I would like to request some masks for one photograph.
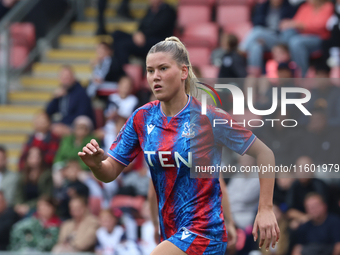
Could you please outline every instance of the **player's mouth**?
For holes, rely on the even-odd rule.
[[[154,91],[158,91],[162,89],[162,86],[158,84],[155,84],[154,87]]]

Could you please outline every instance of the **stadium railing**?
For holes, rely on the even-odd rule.
[[[79,21],[84,20],[84,9],[87,3],[87,0],[68,0],[69,4],[69,8],[68,10],[49,31],[45,37],[38,40],[34,49],[32,49],[25,63],[19,68],[11,68],[10,61],[11,38],[10,33],[10,26],[15,22],[19,22],[24,19],[29,12],[33,9],[36,4],[44,0],[31,0],[27,1],[23,0],[18,2],[3,18],[0,22],[0,104],[7,104],[7,97],[10,81],[18,78],[36,58],[44,52],[61,33],[74,17]]]

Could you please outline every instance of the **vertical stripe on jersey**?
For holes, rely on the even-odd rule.
[[[166,230],[165,234],[166,238],[168,238],[177,232],[176,224],[174,222],[176,215],[176,211],[174,203],[173,195],[173,189],[175,185],[177,177],[177,170],[176,163],[173,158],[172,154],[164,156],[169,159],[165,164],[173,164],[175,167],[167,167],[162,169],[161,171],[164,171],[163,179],[159,184],[160,189],[164,189],[164,199],[162,207],[163,223]],[[178,118],[173,117],[170,122],[166,129],[162,129],[159,136],[160,138],[159,148],[157,148],[157,151],[171,151],[173,154],[176,150],[175,146],[179,144],[177,142],[179,133],[178,128]],[[167,125],[167,121],[166,117],[162,117],[164,125],[165,126]],[[163,184],[163,187],[160,186]]]

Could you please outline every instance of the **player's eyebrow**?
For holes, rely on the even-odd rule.
[[[167,63],[162,63],[160,64],[156,67],[161,67],[169,64]],[[152,66],[147,66],[147,70],[149,68],[155,68]]]

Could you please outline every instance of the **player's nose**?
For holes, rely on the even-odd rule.
[[[153,76],[153,80],[160,80],[161,76],[160,78],[160,71],[156,69],[154,72]]]

